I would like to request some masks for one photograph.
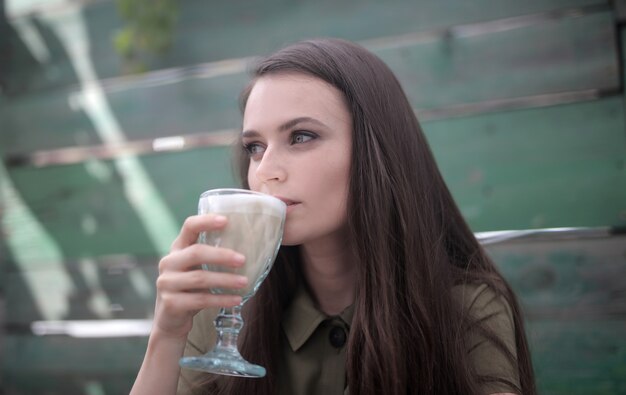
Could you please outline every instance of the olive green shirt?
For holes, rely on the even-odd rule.
[[[347,339],[353,314],[353,306],[348,307],[340,315],[330,317],[318,310],[304,286],[300,287],[282,319],[282,357],[279,363],[278,378],[278,393],[300,395],[333,395],[348,394],[345,368]],[[453,295],[477,319],[486,318],[485,324],[498,335],[512,353],[516,356],[515,333],[511,311],[506,301],[485,285],[464,285],[453,288]],[[491,342],[477,333],[470,334],[468,352],[479,374],[495,377],[508,380],[519,386],[519,379],[517,370],[500,350]],[[213,321],[216,311],[207,310],[198,314],[194,320],[194,326],[188,337],[185,355],[192,356],[201,355],[213,347],[215,340],[215,331]],[[199,394],[203,392],[194,385],[206,377],[204,373],[182,369],[177,395]],[[482,390],[485,395],[500,392],[515,392],[515,390],[504,384],[496,382],[483,385]]]

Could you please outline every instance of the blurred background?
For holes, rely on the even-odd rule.
[[[398,75],[418,115],[444,175],[467,220],[518,293],[526,315],[540,394],[626,394],[626,145],[623,51],[626,0],[348,0],[344,1],[86,0],[0,0],[0,364],[0,394],[68,394],[107,395],[128,393],[145,351],[153,308],[158,259],[167,252],[184,218],[195,213],[198,195],[206,189],[238,185],[231,169],[229,145],[241,126],[237,95],[246,82],[249,60],[303,38],[330,36],[357,41],[384,59]]]

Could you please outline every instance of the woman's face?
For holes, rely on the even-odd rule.
[[[322,80],[302,74],[280,74],[260,77],[255,83],[248,98],[243,119],[243,143],[250,157],[248,180],[250,189],[279,197],[288,204],[287,215],[283,240],[283,245],[297,245],[332,237],[340,237],[346,223],[346,209],[348,190],[348,180],[351,154],[352,120],[341,92]]]

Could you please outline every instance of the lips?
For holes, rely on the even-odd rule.
[[[284,197],[278,196],[274,196],[285,203],[288,207],[291,206],[301,203]]]

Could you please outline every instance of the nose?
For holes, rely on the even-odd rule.
[[[257,164],[254,169],[253,167],[254,175],[258,182],[264,183],[275,182],[280,182],[285,180],[287,175],[285,167],[284,159],[280,153],[272,147],[267,147],[261,159]]]

